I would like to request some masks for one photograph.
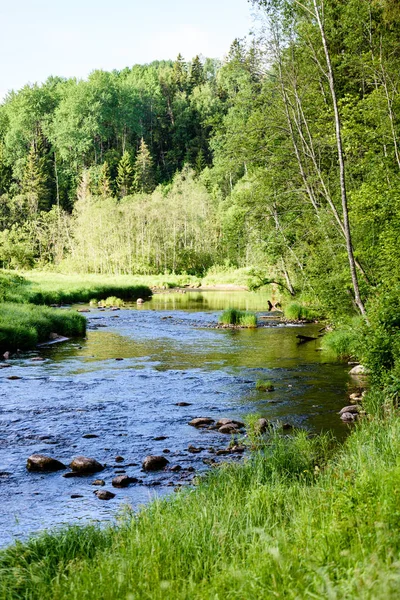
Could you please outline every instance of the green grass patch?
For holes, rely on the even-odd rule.
[[[56,304],[72,304],[78,302],[89,302],[94,298],[101,300],[114,296],[126,301],[133,301],[140,297],[145,298],[151,296],[152,292],[148,286],[128,277],[106,277],[91,275],[74,276],[50,273],[40,273],[34,272],[26,274],[22,277],[10,272],[2,272],[0,279],[0,296],[3,301],[22,303],[41,304],[45,305]]]
[[[291,320],[313,320],[319,316],[316,310],[305,306],[297,302],[292,302],[284,307],[284,315],[286,319]]]
[[[223,325],[228,325],[244,327],[253,328],[257,327],[257,317],[255,313],[247,311],[242,311],[235,309],[230,308],[224,311],[220,316],[218,322]]]
[[[259,391],[266,391],[271,392],[275,389],[271,381],[268,380],[258,379],[256,383],[256,389]]]
[[[39,343],[48,341],[51,333],[56,333],[62,336],[69,337],[84,336],[86,332],[86,318],[75,311],[51,309],[47,307],[24,304],[1,303],[0,308],[0,352],[32,349]]]
[[[111,307],[122,307],[124,306],[124,302],[122,299],[115,296],[112,296],[108,297],[104,300],[100,301],[99,304],[100,306]]]
[[[182,492],[154,502],[131,517],[126,516],[119,527],[100,530],[94,527],[71,528],[53,535],[45,534],[24,544],[19,543],[0,553],[0,597],[9,600],[20,598],[69,600],[94,599],[146,598],[168,600],[229,598],[237,600],[267,598],[323,598],[376,600],[397,598],[400,582],[400,518],[398,508],[400,489],[400,418],[396,413],[384,420],[366,421],[358,426],[342,448],[332,454],[332,440],[325,435],[310,440],[305,432],[288,439],[274,435],[264,449],[242,465],[227,465],[214,471],[192,491]]]

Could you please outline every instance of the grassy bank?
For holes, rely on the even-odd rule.
[[[86,331],[86,318],[75,311],[60,310],[29,304],[0,303],[0,352],[32,349],[39,343],[49,341],[51,333],[56,333],[61,336],[69,337],[84,336]]]
[[[227,466],[213,473],[193,491],[180,493],[168,499],[154,502],[134,517],[126,518],[117,529],[72,528],[53,535],[46,534],[25,544],[16,544],[0,554],[1,598],[74,599],[186,599],[333,598],[357,598],[370,599],[397,598],[400,584],[400,569],[398,558],[400,547],[400,417],[392,414],[383,421],[376,418],[359,426],[343,447],[332,455],[332,443],[326,436],[308,440],[304,433],[291,440],[279,438],[242,466]]]
[[[124,277],[114,277],[67,275],[35,272],[27,273],[22,276],[9,272],[0,275],[0,291],[3,301],[21,303],[42,304],[46,305],[55,304],[69,304],[77,302],[88,302],[94,298],[101,300],[111,296],[115,296],[128,301],[143,297],[151,296],[151,291],[149,287],[132,278]]]

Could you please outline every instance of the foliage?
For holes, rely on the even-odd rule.
[[[287,319],[296,321],[303,320],[310,320],[314,319],[317,315],[315,311],[297,302],[292,302],[284,306],[284,314]]]

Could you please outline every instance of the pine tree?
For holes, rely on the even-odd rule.
[[[149,150],[143,138],[141,140],[140,147],[135,160],[134,171],[134,186],[136,191],[143,193],[151,193],[154,189],[154,178],[153,161]]]
[[[190,88],[192,89],[205,83],[205,79],[203,65],[198,54],[193,60],[191,65],[189,82],[190,84]]]
[[[105,198],[112,196],[111,182],[110,177],[109,165],[106,160],[101,167],[99,179],[98,184],[98,191],[101,196]]]
[[[28,203],[28,208],[31,215],[36,215],[40,209],[46,208],[47,190],[46,185],[47,179],[44,167],[44,160],[40,156],[32,142],[27,159],[21,184],[22,193],[26,196]]]
[[[179,53],[177,58],[173,66],[173,70],[174,78],[177,88],[181,91],[185,91],[187,82],[187,66],[182,55]]]
[[[132,166],[131,159],[129,152],[125,150],[118,165],[117,176],[117,184],[120,198],[127,196],[131,192],[134,175],[134,171]]]

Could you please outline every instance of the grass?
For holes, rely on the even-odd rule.
[[[80,275],[70,276],[59,274],[34,272],[19,276],[15,273],[3,272],[0,277],[0,296],[3,301],[44,305],[57,304],[70,304],[78,302],[89,302],[94,298],[101,300],[111,296],[116,296],[124,300],[135,300],[140,297],[150,297],[152,292],[149,287],[131,278],[125,277],[109,277]]]
[[[39,343],[48,341],[52,332],[65,337],[84,336],[86,331],[86,319],[75,311],[59,310],[28,304],[21,304],[1,303],[0,308],[0,352],[22,350],[27,350],[33,348]]]
[[[0,554],[0,598],[5,599],[123,599],[202,600],[220,598],[247,600],[263,598],[321,598],[374,600],[397,598],[400,584],[400,513],[398,508],[400,491],[400,417],[392,413],[384,422],[376,418],[359,424],[342,448],[333,452],[331,439],[325,435],[310,440],[304,432],[288,439],[274,435],[269,445],[242,465],[227,465],[214,471],[192,491],[181,492],[170,498],[155,501],[135,515],[125,517],[117,528],[74,527],[52,535],[44,534],[25,543],[18,543]]]
[[[256,389],[260,391],[267,391],[269,392],[274,391],[274,387],[271,381],[267,380],[258,379],[256,383]]]
[[[257,327],[257,318],[256,314],[248,311],[242,311],[235,309],[230,308],[224,311],[221,315],[218,320],[219,324],[237,326],[242,327],[253,328]]]
[[[107,297],[106,299],[99,302],[100,307],[101,306],[110,307],[123,307],[125,302],[121,299],[115,296],[110,296],[112,297]]]
[[[284,307],[284,315],[286,319],[298,321],[299,320],[310,320],[314,319],[318,317],[318,315],[316,311],[297,302],[292,302]]]

